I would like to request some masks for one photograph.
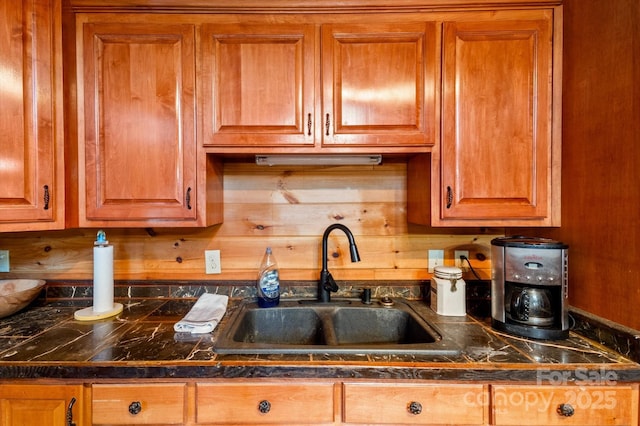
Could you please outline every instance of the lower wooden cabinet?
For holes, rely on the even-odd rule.
[[[515,425],[519,426],[576,425],[585,426],[638,425],[639,384],[622,384],[583,386],[573,385],[559,386],[527,384],[452,383],[447,381],[386,380],[264,379],[133,381],[118,383],[69,384],[55,383],[30,384],[0,381],[0,425],[75,426],[140,424],[155,425],[326,425],[390,425],[417,424],[440,425]]]
[[[68,426],[72,424],[79,426],[88,424],[84,417],[83,407],[84,403],[84,387],[80,385],[44,384],[11,384],[1,383],[0,388],[0,426],[26,426],[30,425],[47,426]]]
[[[183,425],[186,420],[185,414],[186,392],[187,385],[183,383],[151,383],[147,384],[95,384],[92,388],[92,423],[98,425],[117,424],[170,424]]]
[[[447,424],[482,425],[488,424],[488,385],[474,385],[419,384],[369,383],[355,382],[343,384],[343,419],[346,423],[365,424],[427,424],[434,425]]]
[[[248,382],[205,384],[197,384],[196,396],[197,424],[232,424],[241,425],[250,424],[254,425],[267,423],[300,425],[305,424],[312,424],[333,423],[335,416],[334,399],[334,384],[330,382],[315,383],[317,382],[306,383],[303,381],[286,383],[253,381]]]
[[[638,385],[594,386],[548,386],[507,385],[503,386],[492,386],[491,395],[491,405],[494,425],[563,425],[590,426],[613,425],[638,425]]]

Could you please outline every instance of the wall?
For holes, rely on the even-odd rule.
[[[441,230],[406,224],[406,162],[386,162],[381,166],[309,167],[305,168],[261,167],[252,164],[231,162],[224,165],[224,224],[198,229],[107,229],[107,237],[114,246],[116,279],[227,280],[253,280],[266,246],[271,246],[279,263],[283,280],[318,280],[321,263],[321,236],[327,226],[338,222],[347,225],[355,235],[362,262],[350,263],[347,239],[340,231],[332,231],[329,246],[329,267],[336,280],[404,280],[427,279],[427,251],[432,248],[445,249],[446,262],[453,265],[453,249],[466,247],[471,253],[473,266],[484,279],[490,277],[490,241],[503,230]],[[0,234],[0,248],[11,250],[11,272],[0,277],[34,277],[74,279],[92,279],[92,249],[96,229],[76,229],[57,232]],[[204,253],[205,249],[221,249],[222,275],[205,275],[204,270]],[[472,256],[480,251],[488,260],[481,261]]]
[[[633,328],[640,329],[640,241],[640,3],[636,0],[564,0],[563,156],[562,228],[544,233],[569,243],[570,300],[572,305]]]

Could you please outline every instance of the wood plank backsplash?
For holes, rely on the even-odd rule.
[[[439,229],[407,224],[406,215],[406,162],[391,162],[378,166],[300,167],[263,167],[241,162],[229,162],[224,165],[224,224],[204,228],[106,229],[108,239],[115,248],[115,279],[184,280],[253,280],[265,248],[271,246],[280,266],[282,280],[318,280],[321,263],[321,238],[326,227],[333,223],[341,223],[349,227],[355,236],[362,262],[350,263],[347,238],[338,230],[331,233],[329,244],[329,268],[337,280],[405,280],[428,279],[427,256],[428,249],[445,249],[445,263],[453,264],[453,250],[469,249],[473,266],[482,278],[490,278],[490,240],[503,234],[503,230],[455,229]],[[71,229],[66,231],[10,233],[0,234],[0,249],[10,250],[11,272],[0,274],[0,278],[21,277],[40,277],[50,279],[92,279],[92,249],[97,229]],[[205,275],[204,251],[208,249],[220,249],[222,274]],[[477,253],[486,256],[486,260],[477,259]]]

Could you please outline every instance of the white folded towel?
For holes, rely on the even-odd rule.
[[[223,316],[226,310],[229,296],[205,293],[199,298],[191,309],[183,319],[174,325],[174,331],[179,332],[188,332],[193,334],[202,333],[209,333],[213,331]]]

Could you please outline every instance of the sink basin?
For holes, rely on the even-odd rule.
[[[358,354],[365,353],[402,353],[454,355],[460,353],[459,349],[442,337],[435,327],[413,309],[411,301],[395,300],[392,306],[386,306],[376,302],[366,305],[357,300],[338,300],[328,303],[322,303],[306,300],[287,300],[272,308],[259,308],[257,303],[245,302],[233,313],[228,322],[221,324],[215,351],[225,354],[326,353]]]
[[[333,324],[338,345],[361,344],[407,344],[432,343],[440,339],[439,335],[431,328],[405,310],[394,308],[354,308],[345,307],[336,310],[332,317]]]
[[[233,341],[251,344],[275,344],[298,345],[321,345],[326,344],[321,319],[316,311],[299,307],[276,307],[267,309],[253,308],[246,309],[233,334]]]

